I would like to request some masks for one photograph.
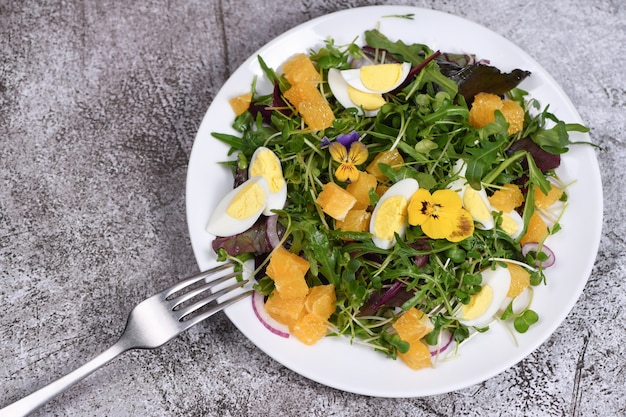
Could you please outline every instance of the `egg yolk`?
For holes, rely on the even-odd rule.
[[[238,219],[246,219],[258,213],[265,205],[266,196],[262,186],[255,182],[253,182],[241,188],[243,189],[235,196],[226,209],[226,213],[231,217]]]
[[[471,214],[474,219],[482,223],[486,222],[491,218],[491,214],[488,208],[482,199],[478,191],[477,191],[470,186],[467,186],[463,194],[463,205],[467,211]]]
[[[394,87],[400,80],[402,73],[402,64],[381,64],[377,65],[368,65],[360,68],[360,79],[364,86],[373,91],[383,92],[388,91]]]
[[[276,192],[284,187],[285,183],[281,168],[279,162],[277,160],[275,155],[270,149],[259,151],[254,159],[253,163],[250,168],[250,176],[263,176],[266,180],[269,186],[270,192]]]
[[[517,222],[510,216],[506,214],[502,214],[502,219],[501,228],[510,236],[512,236],[516,234],[519,230],[519,226]]]
[[[468,304],[463,306],[462,311],[462,319],[467,320],[471,320],[475,319],[479,317],[486,311],[490,304],[493,299],[493,291],[492,287],[488,285],[484,285],[480,291],[472,296]]]
[[[381,107],[385,104],[384,98],[379,94],[363,92],[348,85],[347,89],[350,100],[358,107],[361,107],[365,110],[375,110]]]
[[[376,217],[374,221],[374,235],[379,238],[385,240],[390,240],[394,238],[394,233],[395,233],[401,230],[402,226],[406,221],[408,201],[402,196],[392,196],[382,202],[376,212]]]

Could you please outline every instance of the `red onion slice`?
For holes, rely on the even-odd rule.
[[[452,345],[453,339],[453,334],[445,329],[439,336],[439,343],[436,345],[428,345],[429,350],[432,357],[436,356],[442,353],[448,349]]]
[[[254,291],[251,298],[252,302],[252,305],[255,315],[264,326],[273,333],[281,337],[285,338],[289,338],[290,334],[287,326],[276,321],[269,315],[265,309],[264,302],[264,296],[258,292]]]
[[[543,268],[547,268],[551,266],[555,263],[555,254],[550,248],[545,245],[540,245],[536,242],[528,242],[522,246],[522,254],[525,258],[528,253],[533,252],[540,252],[544,253],[548,258],[544,261],[537,260],[535,266],[542,266]]]

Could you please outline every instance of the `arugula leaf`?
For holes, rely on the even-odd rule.
[[[498,136],[493,140],[489,140],[481,141],[479,147],[465,148],[470,157],[466,162],[467,164],[465,175],[465,177],[468,182],[474,189],[478,190],[482,187],[481,183],[483,178],[494,163],[500,156],[501,152],[507,144],[506,138],[502,136]]]
[[[339,285],[339,281],[337,273],[337,262],[338,254],[336,249],[331,246],[328,236],[320,229],[311,224],[308,227],[307,239],[309,244],[304,248],[305,253],[309,252],[306,259],[313,260],[319,265],[319,271],[328,281],[336,286]],[[313,275],[318,275],[314,271],[316,268],[312,268]]]

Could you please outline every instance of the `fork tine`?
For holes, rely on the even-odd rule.
[[[184,326],[185,330],[206,319],[214,314],[243,299],[249,296],[252,292],[254,291],[250,289],[221,303],[216,304],[216,305],[200,314],[197,315],[185,321],[180,322],[181,326]]]
[[[199,287],[184,293],[172,299],[168,300],[171,304],[171,308],[175,308],[186,301],[218,285],[227,281],[232,278],[242,274],[242,271],[235,271],[208,282],[203,285]],[[188,285],[191,285],[201,280],[197,280]],[[185,288],[183,287],[181,290]]]
[[[183,320],[185,316],[186,316],[196,311],[206,305],[214,301],[220,297],[232,291],[242,287],[250,281],[248,279],[243,281],[239,281],[212,293],[206,297],[199,300],[190,305],[175,311],[179,320]],[[203,287],[208,287],[205,291],[211,287],[212,282]],[[219,306],[224,303],[218,303]]]
[[[234,266],[232,263],[228,262],[198,273],[192,276],[182,280],[178,282],[169,288],[161,292],[162,296],[166,299],[177,292],[204,279],[209,276]]]

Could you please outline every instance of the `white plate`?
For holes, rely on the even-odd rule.
[[[517,346],[508,331],[499,325],[464,344],[459,356],[432,369],[412,371],[400,361],[394,361],[367,348],[350,344],[342,338],[326,338],[310,348],[293,338],[285,339],[268,332],[254,316],[251,303],[246,300],[226,310],[226,314],[244,335],[270,356],[295,372],[323,384],[350,392],[381,397],[415,397],[449,392],[481,382],[509,368],[527,356],[549,337],[565,318],[583,290],[595,260],[600,238],[602,218],[602,195],[599,169],[593,148],[586,146],[574,146],[563,158],[558,173],[567,183],[576,180],[569,190],[570,204],[562,221],[563,230],[551,238],[550,246],[556,253],[558,263],[547,271],[548,285],[536,288],[533,308],[540,316],[540,321],[525,334],[517,336]],[[198,131],[189,161],[186,196],[188,224],[192,246],[200,268],[204,270],[216,262],[210,244],[213,237],[204,230],[212,208],[232,186],[232,174],[216,163],[225,159],[227,148],[211,136],[211,132],[234,133],[230,125],[234,116],[227,99],[249,91],[254,75],[264,78],[256,58],[259,54],[272,68],[277,68],[291,55],[321,47],[328,37],[334,38],[337,45],[349,43],[369,29],[378,28],[392,40],[402,40],[406,43],[425,43],[435,50],[474,53],[504,71],[520,68],[531,71],[532,75],[520,85],[565,122],[582,123],[579,115],[566,95],[549,74],[531,57],[512,43],[484,27],[455,16],[435,11],[403,6],[373,6],[334,13],[307,22],[277,37],[244,62],[219,91],[207,112]],[[413,20],[384,16],[414,14]],[[271,92],[268,82],[256,85],[262,91]],[[588,140],[588,135],[574,134],[573,140]]]

